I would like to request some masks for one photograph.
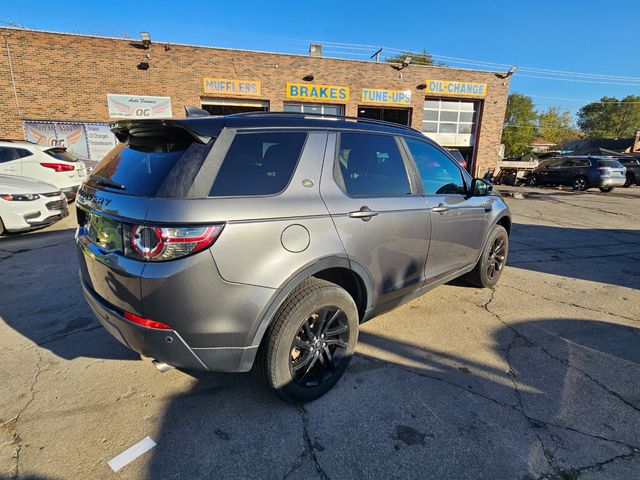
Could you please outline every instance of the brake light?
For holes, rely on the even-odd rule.
[[[57,172],[73,171],[75,167],[71,165],[59,163],[40,163],[40,165],[44,167],[53,169]]]
[[[170,326],[163,323],[144,318],[131,313],[125,311],[123,314],[124,318],[132,322],[137,324],[148,328],[165,329],[171,329]]]
[[[125,226],[125,255],[129,257],[149,261],[165,261],[180,258],[204,250],[213,244],[223,229],[223,225],[197,226],[173,227],[159,227],[140,225]]]

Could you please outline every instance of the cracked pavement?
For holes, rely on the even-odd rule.
[[[455,281],[362,326],[357,354],[342,381],[325,397],[304,407],[287,405],[257,384],[252,375],[161,373],[111,338],[93,318],[80,293],[73,240],[73,215],[53,226],[30,234],[0,238],[0,478],[58,479],[221,478],[328,479],[370,478],[507,479],[638,479],[640,471],[640,188],[617,189],[610,193],[502,187],[518,196],[506,199],[514,215],[509,265],[493,290],[477,290]],[[149,434],[158,446],[115,474],[106,462]]]

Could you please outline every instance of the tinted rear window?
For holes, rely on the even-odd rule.
[[[195,142],[192,137],[182,132],[164,131],[160,133],[151,133],[141,136],[131,136],[125,144],[120,144],[105,157],[91,174],[87,183],[97,188],[117,191],[125,194],[149,197],[178,197],[186,195],[211,146]],[[124,189],[110,187],[105,183],[104,178],[123,186]],[[173,172],[174,168],[179,171]]]
[[[61,148],[56,148],[52,149],[45,150],[45,153],[54,158],[60,160],[70,162],[76,162],[83,159],[83,158],[65,149]]]
[[[238,133],[234,139],[216,177],[210,192],[210,196],[243,196],[274,195],[284,190],[292,177],[306,139],[306,132],[256,132],[252,133]]]
[[[623,168],[622,164],[616,160],[599,160],[598,162],[598,166],[600,167],[619,168]]]

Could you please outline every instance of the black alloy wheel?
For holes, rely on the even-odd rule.
[[[589,186],[588,183],[587,179],[584,177],[576,177],[573,182],[573,189],[577,191],[583,191],[587,190]]]
[[[349,323],[345,313],[337,307],[323,307],[304,320],[297,333],[291,345],[290,361],[289,365],[292,378],[299,385],[303,387],[310,387],[319,385],[329,379],[340,366],[341,362],[345,360],[345,356],[349,343]]]
[[[498,279],[505,264],[506,254],[506,243],[503,237],[498,236],[494,241],[492,245],[487,252],[487,277],[492,280]]]

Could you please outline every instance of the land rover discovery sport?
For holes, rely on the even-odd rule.
[[[344,373],[356,346],[359,324],[462,275],[477,287],[490,287],[498,281],[507,259],[511,218],[504,201],[485,180],[471,178],[445,150],[413,129],[383,122],[343,117],[328,118],[299,114],[257,113],[219,117],[117,122],[111,126],[120,143],[89,176],[79,190],[77,242],[83,293],[101,324],[123,344],[164,366],[212,371],[243,372],[252,369],[287,402],[307,402],[327,392]]]

